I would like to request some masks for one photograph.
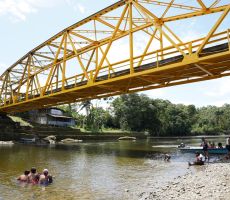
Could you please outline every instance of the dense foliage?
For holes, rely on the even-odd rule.
[[[170,101],[158,99],[151,99],[145,95],[131,94],[126,94],[114,99],[110,104],[110,108],[106,109],[101,107],[90,105],[90,102],[86,102],[82,105],[87,105],[87,111],[85,115],[78,114],[77,110],[81,105],[70,105],[62,107],[76,118],[78,125],[88,130],[95,131],[99,131],[104,128],[119,129],[128,131],[147,132],[151,135],[156,136],[178,136],[187,135],[210,134],[221,134],[229,132],[230,122],[230,105],[226,103],[223,107],[209,106],[200,108],[196,108],[194,105],[172,104]]]

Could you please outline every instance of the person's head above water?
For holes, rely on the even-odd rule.
[[[44,175],[48,175],[48,169],[44,169],[43,172]]]
[[[30,171],[26,170],[24,171],[24,175],[29,175]]]
[[[31,168],[31,173],[35,174],[36,172],[36,168],[34,167]]]

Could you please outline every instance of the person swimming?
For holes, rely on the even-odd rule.
[[[26,170],[25,169],[24,174],[20,175],[17,179],[18,181],[23,182],[29,182],[29,175],[30,171]]]
[[[37,184],[39,181],[40,174],[38,174],[36,168],[34,167],[32,167],[30,171],[29,178],[29,182],[33,184]]]
[[[53,182],[52,176],[51,175],[47,175],[49,174],[48,169],[44,169],[42,174],[41,174],[39,178],[39,182],[38,183],[42,185],[47,185]]]

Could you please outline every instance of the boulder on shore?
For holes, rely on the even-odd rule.
[[[125,136],[123,137],[119,137],[118,140],[136,140],[136,137]]]
[[[81,140],[69,138],[67,138],[62,140],[59,142],[65,144],[78,143],[83,141]]]
[[[13,141],[0,141],[0,145],[13,145],[14,144]]]
[[[51,135],[49,136],[48,136],[42,139],[46,141],[47,141],[51,144],[55,144],[56,142],[56,136],[52,135]]]
[[[52,135],[45,137],[44,140],[54,140],[55,141],[56,140],[56,136]]]

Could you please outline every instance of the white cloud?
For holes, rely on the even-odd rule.
[[[56,5],[59,0],[56,1],[52,0],[46,1],[48,0],[3,0],[1,1],[0,2],[0,16],[7,16],[14,22],[21,21],[25,21],[27,17],[27,15],[37,12],[39,8],[48,7],[55,5]]]
[[[76,7],[80,12],[82,14],[86,13],[85,12],[85,7],[83,5],[79,4],[78,3]]]
[[[142,92],[141,93],[146,95],[150,97],[151,98],[155,98],[153,99],[160,98],[166,98],[167,96],[167,94],[165,90],[161,89],[153,89],[155,90],[151,90]]]
[[[210,105],[216,105],[214,106],[220,107],[224,105],[225,104],[230,102],[229,99],[223,99],[225,100],[215,101]]]
[[[220,79],[213,87],[211,91],[206,92],[205,95],[212,97],[222,97],[226,95],[230,94],[230,90],[229,87],[230,83],[230,79]]]
[[[36,12],[36,10],[30,3],[25,0],[24,1],[10,0],[4,0],[0,2],[0,15],[10,15],[11,19],[16,21],[17,20],[21,21],[26,19],[26,15]]]
[[[74,9],[74,11],[79,12],[82,14],[85,14],[86,12],[86,8],[81,4],[79,3],[75,4],[77,3],[73,0],[65,0],[65,1],[68,5]]]

